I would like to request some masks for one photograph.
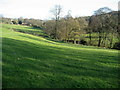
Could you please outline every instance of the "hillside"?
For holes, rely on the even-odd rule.
[[[118,59],[118,50],[107,49],[89,46],[86,46],[69,44],[58,42],[44,38],[40,36],[42,34],[43,36],[43,32],[41,30],[26,26],[15,25],[3,24],[2,29],[3,34],[2,37],[2,41],[3,47],[2,46],[3,53],[2,62],[3,84],[2,82],[3,88],[118,88],[118,82],[120,82],[120,79],[118,75],[118,69],[120,69]],[[25,33],[26,32],[32,32],[31,31],[41,34],[37,36]]]

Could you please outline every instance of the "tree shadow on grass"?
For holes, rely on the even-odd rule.
[[[71,54],[73,50],[74,49],[69,49],[67,53],[66,51],[67,49],[60,51],[59,48],[55,47],[51,47],[39,44],[40,45],[33,43],[7,38],[3,38],[3,84],[3,88],[9,87],[26,88],[34,87],[38,88],[43,87],[57,88],[62,87],[71,88],[82,87],[80,88],[98,87],[102,88],[103,87],[118,87],[116,79],[118,78],[116,73],[118,69],[104,66],[98,66],[94,63],[99,61],[81,61],[80,58],[84,60],[85,59],[90,59],[83,54],[88,54],[91,52],[83,52],[81,56],[79,52],[73,53],[77,56],[80,55],[80,57],[75,57]],[[101,81],[97,81],[95,80],[100,80]],[[65,56],[67,55],[68,57]]]

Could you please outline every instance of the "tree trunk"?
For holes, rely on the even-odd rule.
[[[106,46],[106,41],[108,32],[107,34],[106,32],[104,37],[103,44],[105,48]]]
[[[89,34],[89,39],[90,39],[89,43],[91,46],[91,41],[92,37],[91,36],[91,31]]]
[[[76,40],[74,38],[74,44],[76,44]]]
[[[101,46],[101,42],[102,38],[100,32],[99,35],[98,46],[99,48]]]
[[[112,48],[113,40],[113,34],[111,37],[110,44],[110,48]]]

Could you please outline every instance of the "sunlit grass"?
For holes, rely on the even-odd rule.
[[[118,61],[118,50],[106,49],[90,46],[75,45],[57,42],[52,41],[39,36],[35,36],[30,34],[17,32],[13,30],[13,28],[17,30],[18,29],[20,30],[29,32],[30,31],[28,30],[37,32],[39,35],[43,32],[41,30],[29,27],[28,26],[12,25],[3,24],[3,37],[2,35],[3,41],[3,64],[2,62],[3,70],[3,87],[6,88],[14,87],[21,88],[31,88],[29,87],[36,88],[119,88],[118,83],[120,80],[118,74],[119,65],[120,65]]]

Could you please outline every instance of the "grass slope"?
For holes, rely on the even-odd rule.
[[[118,83],[120,79],[118,76],[119,63],[118,62],[118,51],[116,50],[104,49],[95,47],[76,45],[62,43],[56,42],[40,37],[28,34],[17,32],[13,30],[16,29],[27,31],[40,31],[37,29],[35,29],[31,27],[26,26],[12,25],[3,24],[3,33],[2,38],[3,48],[2,46],[3,54],[3,64],[2,62],[3,70],[3,88],[119,88]]]

